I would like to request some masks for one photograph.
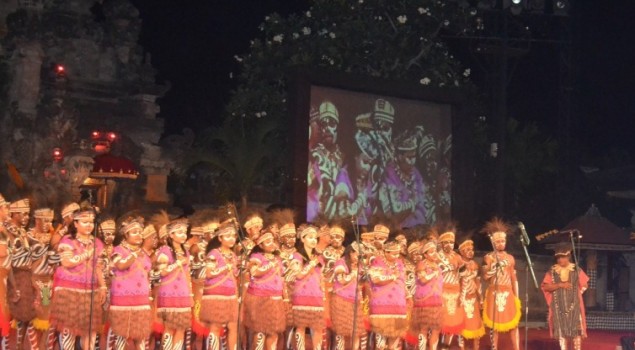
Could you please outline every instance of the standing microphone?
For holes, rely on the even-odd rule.
[[[529,246],[530,244],[530,240],[527,233],[524,225],[522,222],[518,222],[518,224],[517,225],[521,232],[521,243],[526,246]]]

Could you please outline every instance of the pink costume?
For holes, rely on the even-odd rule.
[[[86,244],[68,235],[62,238],[58,246],[58,252],[63,256],[70,253],[74,256],[83,255],[87,256],[88,252],[94,245],[95,250],[91,256],[83,259],[78,265],[68,268],[61,265],[56,269],[54,277],[54,290],[51,308],[51,324],[61,331],[68,329],[73,335],[87,336],[90,327],[93,332],[100,330],[102,325],[103,307],[93,300],[92,313],[90,307],[91,303],[91,295],[99,289],[98,275],[103,272],[102,263],[98,257],[102,254],[104,245],[98,238],[91,240]],[[92,314],[92,324],[90,318]]]
[[[192,301],[189,266],[189,252],[184,253],[187,258],[185,263],[181,266],[176,265],[174,269],[166,275],[161,277],[157,293],[157,312],[161,317],[166,328],[177,329],[188,329],[191,325],[191,319],[192,315],[191,310],[193,302]],[[169,267],[177,262],[170,247],[166,245],[159,248],[157,255],[157,260],[162,256],[167,257],[167,263]]]
[[[333,327],[335,334],[349,338],[353,336],[353,324],[357,325],[355,332],[356,337],[365,334],[364,323],[364,317],[362,305],[362,295],[363,285],[357,282],[355,278],[356,274],[352,274],[347,265],[345,259],[341,258],[335,263],[334,270],[335,275],[331,300],[331,311]],[[354,315],[354,305],[357,305],[357,316]],[[355,296],[356,290],[358,294],[356,301]]]
[[[372,261],[369,273],[371,278],[370,313],[371,326],[374,332],[383,336],[392,338],[403,336],[408,327],[407,314],[407,295],[405,283],[405,268],[401,260],[397,260],[392,263],[388,263],[383,256],[378,256]],[[396,276],[396,280],[391,280],[391,276]]]
[[[436,263],[425,260],[418,263],[416,269],[416,287],[414,297],[414,305],[412,319],[412,329],[420,333],[427,333],[428,330],[439,330],[441,326],[442,309],[443,301],[442,295],[443,287],[443,278],[440,272],[440,269]]]
[[[207,256],[207,262],[206,273],[212,272],[213,277],[205,279],[204,284],[200,317],[203,322],[210,323],[222,324],[230,322],[237,322],[238,318],[237,283],[236,277],[238,273],[237,266],[237,257],[231,250],[228,254],[224,254],[218,249],[212,249]]]
[[[286,325],[286,321],[283,297],[284,279],[283,280],[282,262],[279,257],[269,253],[253,253],[250,257],[250,264],[262,267],[268,267],[267,271],[262,275],[257,277],[251,276],[249,286],[246,292],[245,299],[245,326],[255,332],[270,334],[274,334],[284,332]]]
[[[301,266],[301,273],[297,275],[293,285],[292,302],[292,307],[294,326],[299,327],[316,328],[320,329],[319,324],[324,322],[324,293],[322,283],[322,269],[319,265],[312,267],[309,262],[305,262],[303,258],[299,253],[294,253],[294,260]],[[320,256],[319,261],[324,261]],[[303,277],[299,275],[306,273]]]
[[[111,280],[109,318],[111,327],[114,334],[127,339],[144,340],[149,336],[151,331],[152,313],[150,303],[150,292],[149,273],[152,267],[152,260],[141,250],[136,251],[137,257],[132,256],[132,251],[123,244],[114,248],[111,260],[114,264],[120,259],[134,259],[133,263],[126,270],[112,269],[114,273]]]

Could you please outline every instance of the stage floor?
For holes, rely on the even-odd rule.
[[[635,336],[635,330],[628,332],[621,331],[617,332],[588,330],[588,338],[584,339],[582,345],[582,350],[616,350],[620,343],[621,336]],[[529,329],[528,334],[528,342],[527,350],[560,350],[556,340],[550,338],[548,329]],[[509,335],[505,334],[501,334],[500,336],[498,349],[503,350],[513,349],[509,340]],[[490,348],[489,336],[487,336],[481,339],[480,349],[487,350]],[[520,348],[524,350],[524,329],[520,329],[521,344]],[[466,349],[472,349],[471,344],[467,343]],[[459,349],[457,345],[451,349]],[[572,349],[570,344],[568,349]]]

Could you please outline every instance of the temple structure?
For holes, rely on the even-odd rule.
[[[137,9],[127,0],[107,0],[100,2],[89,0],[7,0],[0,3],[0,156],[8,171],[1,171],[5,188],[0,188],[3,193],[19,192],[32,196],[38,205],[56,205],[71,199],[78,200],[82,188],[97,189],[105,204],[111,208],[135,206],[135,202],[166,202],[170,199],[166,190],[167,176],[174,163],[164,156],[158,143],[163,131],[163,121],[155,116],[160,110],[156,100],[165,94],[169,86],[156,84],[150,55],[137,43],[142,23]],[[109,154],[108,169],[104,168],[103,154]],[[103,164],[94,163],[99,155]],[[62,198],[68,192],[73,198]]]

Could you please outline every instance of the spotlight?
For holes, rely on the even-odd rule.
[[[62,159],[63,161],[64,155],[62,149],[58,147],[57,147],[55,148],[54,148],[52,153],[53,159],[56,162],[60,162]]]
[[[525,7],[525,0],[503,0],[503,8],[505,9],[509,8],[513,15],[519,15],[522,11],[523,7]]]
[[[570,9],[570,2],[567,0],[554,0],[553,7],[553,11],[554,15],[564,16],[568,15],[568,13]]]

